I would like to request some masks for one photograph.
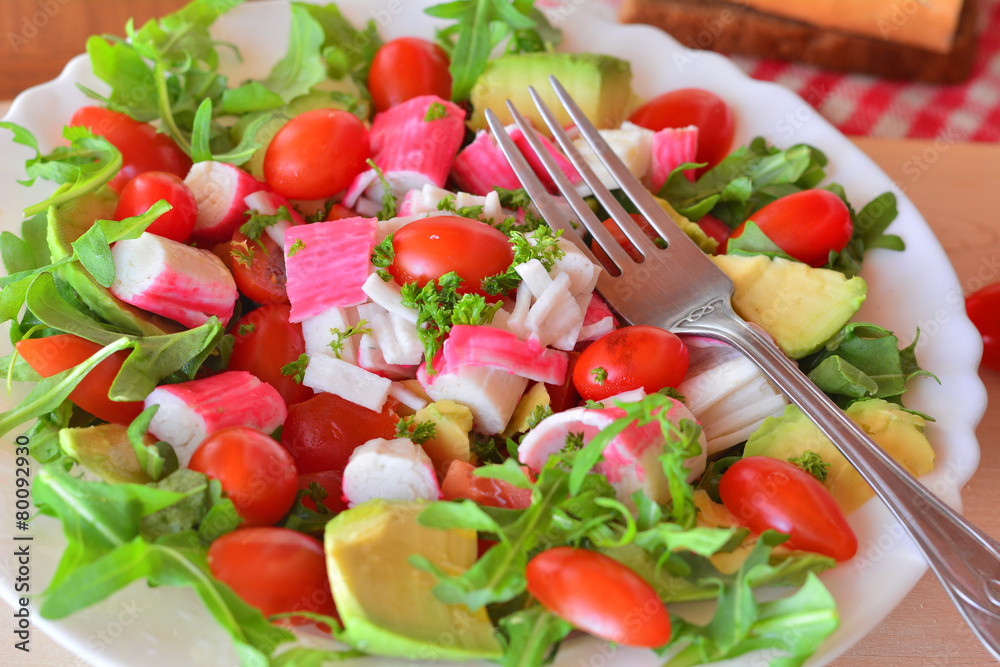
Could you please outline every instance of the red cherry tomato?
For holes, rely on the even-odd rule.
[[[815,267],[820,267],[827,263],[831,251],[838,252],[844,248],[853,234],[853,225],[849,211],[842,199],[830,191],[819,189],[811,189],[798,192],[775,200],[749,216],[748,221],[753,221],[767,237],[793,258]],[[732,232],[730,239],[735,239],[743,234],[746,221]]]
[[[482,505],[501,508],[518,509],[527,508],[531,503],[531,490],[520,488],[502,480],[474,475],[475,468],[472,464],[454,459],[450,464],[441,485],[442,498],[445,500],[470,499]]]
[[[150,124],[138,122],[126,114],[95,106],[88,106],[77,109],[70,122],[71,126],[88,127],[95,134],[104,137],[123,153],[123,166],[109,185],[120,192],[124,186],[138,174],[149,171],[166,171],[184,179],[193,162],[168,135],[158,132]]]
[[[709,214],[706,214],[696,222],[706,235],[714,239],[720,244],[720,248],[725,244],[730,235],[731,231],[727,225],[715,217]]]
[[[500,231],[482,222],[457,216],[438,216],[413,222],[400,229],[393,237],[394,260],[387,270],[399,284],[414,282],[421,286],[451,271],[456,272],[463,280],[458,290],[460,294],[471,293],[487,296],[481,286],[482,280],[489,276],[504,272],[513,260],[514,254],[509,239]]]
[[[981,365],[991,369],[1000,371],[1000,282],[979,290],[970,295],[966,299],[967,312],[970,319],[982,335],[984,346]]]
[[[707,167],[699,170],[699,175],[717,164],[728,154],[734,135],[733,115],[727,103],[716,95],[706,90],[694,88],[687,88],[664,93],[641,106],[632,114],[629,120],[638,125],[656,131],[666,128],[677,128],[695,125],[699,128],[696,162],[707,163]]]
[[[289,322],[290,306],[286,304],[269,304],[253,310],[242,317],[234,329],[235,341],[228,369],[249,371],[259,379],[272,385],[279,393],[288,405],[305,401],[313,396],[313,390],[297,382],[290,376],[281,374],[281,367],[296,361],[306,351],[301,324]]]
[[[238,226],[233,235],[232,244],[229,248],[229,259],[227,263],[231,268],[234,280],[240,292],[256,303],[263,304],[289,304],[286,287],[287,279],[284,250],[264,231],[257,240],[252,240],[240,231]]]
[[[112,384],[130,352],[123,350],[114,353],[99,364],[83,378],[69,396],[70,400],[84,410],[105,421],[127,425],[143,411],[143,401],[116,402],[109,399],[108,394]],[[37,372],[44,377],[48,377],[78,365],[100,350],[103,346],[71,334],[59,334],[53,336],[18,341],[15,346],[17,353]]]
[[[330,197],[345,189],[356,175],[368,167],[365,162],[370,156],[369,131],[357,117],[346,111],[331,109],[318,109],[296,116],[278,131],[267,148],[264,161],[264,176],[267,183],[275,192],[289,199],[320,199]]]
[[[573,370],[573,383],[582,398],[597,401],[632,389],[642,388],[649,394],[665,387],[676,387],[686,375],[689,363],[688,350],[679,337],[666,330],[646,325],[637,325],[620,328],[596,340],[582,352]]]
[[[616,560],[597,552],[569,547],[557,547],[542,552],[530,560],[526,569],[527,589],[545,608],[592,635],[623,645],[653,648],[667,644],[671,634],[671,623],[669,614],[653,587],[631,569]]]
[[[414,37],[401,37],[383,44],[376,52],[369,71],[368,84],[376,110],[380,112],[412,98],[424,95],[435,95],[444,99],[450,99],[452,83],[447,55],[441,47],[427,40]]]
[[[757,534],[769,529],[788,534],[790,539],[784,545],[790,548],[823,554],[842,562],[855,556],[858,546],[857,539],[841,509],[826,488],[812,476],[788,462],[765,456],[751,456],[739,460],[720,477],[719,493],[724,505],[745,526]]]
[[[557,385],[546,383],[546,390],[549,396],[549,405],[554,412],[560,412],[576,406],[580,401],[580,397],[573,383],[573,371],[581,353],[574,351],[568,351],[567,375],[562,384]]]
[[[352,218],[358,216],[357,212],[339,203],[335,203],[331,207],[324,221],[329,221]]]
[[[395,403],[391,401],[387,403],[382,412],[378,413],[356,405],[333,394],[323,392],[306,401],[291,406],[282,429],[282,445],[290,452],[300,473],[305,474],[334,470],[342,472],[355,448],[374,438],[394,438],[398,417],[393,411]]]
[[[325,507],[334,513],[338,513],[349,508],[343,497],[342,485],[343,479],[342,471],[336,470],[329,470],[321,472],[300,475],[298,481],[298,490],[300,491],[309,487],[311,483],[316,483],[326,491],[327,495],[322,501]],[[303,505],[310,509],[315,510],[316,506],[312,499],[307,496],[302,499]]]
[[[328,579],[323,546],[317,539],[290,529],[275,527],[258,527],[242,529],[223,535],[210,545],[207,558],[210,570],[216,578],[230,587],[244,601],[260,610],[265,616],[302,611],[335,616],[336,610]]]
[[[188,467],[219,480],[246,526],[267,526],[276,523],[291,509],[296,497],[298,476],[293,459],[283,447],[269,436],[258,430],[249,427],[235,426],[221,429],[209,435],[194,452]]]
[[[197,217],[197,203],[193,194],[181,178],[172,173],[160,171],[148,171],[138,175],[124,186],[115,213],[116,220],[121,220],[146,213],[151,206],[162,199],[166,200],[173,208],[158,217],[145,231],[183,243],[187,241],[194,227]]]
[[[629,240],[613,219],[607,218],[602,223],[614,239],[626,252],[631,259],[636,262],[643,262],[643,256],[639,251]],[[663,240],[649,222],[641,215],[637,213],[629,214],[633,220],[651,241]],[[613,266],[609,257],[600,245],[595,242],[590,246],[597,259],[606,266]]]

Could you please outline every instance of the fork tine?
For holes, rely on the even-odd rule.
[[[541,143],[533,127],[524,118],[512,103],[508,99],[507,106],[515,123],[522,132],[533,150],[578,218],[610,258],[619,268],[632,261],[622,247],[614,239],[569,181],[552,156]],[[595,263],[599,264],[588,249],[588,255]]]
[[[649,261],[659,250],[603,184],[590,168],[554,115],[534,88],[529,86],[529,92],[543,119],[564,152],[601,204],[636,249]],[[604,249],[609,250],[605,244]]]
[[[551,228],[563,231],[563,236],[572,242],[587,255],[592,261],[596,261],[564,213],[555,203],[503,126],[492,110],[486,109],[485,117],[498,145],[542,217]]]
[[[576,125],[580,132],[605,166],[645,218],[662,237],[667,240],[668,245],[682,241],[687,241],[686,235],[670,218],[646,189],[624,165],[617,157],[594,126],[590,122],[572,98],[555,77],[550,75],[549,80],[558,98]]]

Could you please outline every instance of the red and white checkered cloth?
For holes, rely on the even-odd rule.
[[[978,0],[978,51],[971,77],[963,84],[937,85],[888,80],[866,75],[844,74],[784,61],[738,56],[733,57],[734,62],[752,77],[782,84],[798,93],[843,133],[883,138],[945,138],[951,141],[1000,141],[1000,0]],[[603,0],[616,8],[621,0]]]

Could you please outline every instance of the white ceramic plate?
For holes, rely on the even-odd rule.
[[[917,351],[921,365],[939,375],[941,386],[923,378],[912,383],[907,405],[938,418],[927,430],[937,453],[937,468],[922,480],[953,507],[960,507],[959,491],[976,469],[980,452],[973,432],[985,408],[985,391],[976,374],[982,342],[965,315],[958,281],[941,247],[911,203],[871,161],[794,94],[777,85],[753,81],[719,55],[686,50],[657,29],[610,24],[605,9],[574,0],[553,10],[553,22],[564,31],[564,50],[600,50],[632,61],[635,91],[646,98],[675,87],[698,86],[713,90],[735,108],[738,145],[762,134],[783,148],[802,141],[819,147],[830,158],[829,179],[842,183],[856,207],[889,189],[896,190],[900,215],[890,230],[906,239],[907,252],[871,251],[863,274],[870,284],[869,297],[859,317],[893,329],[907,343],[919,325],[923,331]],[[46,622],[33,612],[32,623],[85,660],[98,665],[222,665],[236,662],[228,640],[189,590],[150,589],[141,581],[103,602],[59,623]],[[883,505],[875,499],[850,517],[861,543],[858,557],[821,577],[838,601],[842,624],[809,664],[826,664],[869,632],[901,601],[924,572],[927,565]],[[289,16],[286,2],[256,2],[238,8],[218,22],[212,34],[240,46],[245,60],[239,64],[223,50],[224,66],[232,82],[264,75],[285,50]],[[31,128],[46,151],[58,142],[62,126],[76,109],[88,102],[75,83],[103,90],[84,56],[72,60],[57,79],[20,94],[6,119]],[[29,151],[12,143],[8,132],[0,132],[0,229],[18,231],[23,207],[43,199],[45,184],[28,189],[16,184]],[[419,8],[427,2],[342,0],[339,5],[356,24],[374,16],[385,39],[406,34],[432,35],[433,23]],[[56,523],[43,517],[33,524],[32,593],[41,593],[61,554],[63,539]],[[581,640],[566,644],[558,664],[593,664],[654,665],[658,662],[649,652],[614,650],[593,641]],[[0,557],[0,596],[13,604],[15,567],[7,548]],[[0,493],[0,528],[8,545],[13,523],[13,493]],[[13,480],[12,442],[16,432],[4,438],[0,479]],[[0,395],[0,409],[10,409],[27,391],[19,387],[12,396]],[[684,606],[694,615],[709,613],[705,606]],[[10,351],[4,334],[0,354]],[[368,664],[391,664],[377,658]],[[737,664],[755,664],[749,657]]]

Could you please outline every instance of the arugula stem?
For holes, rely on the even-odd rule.
[[[190,143],[177,126],[172,113],[170,106],[164,67],[162,63],[158,62],[155,66],[154,71],[154,79],[156,86],[158,107],[162,120],[168,131],[168,132],[186,154],[190,156],[192,152]]]

